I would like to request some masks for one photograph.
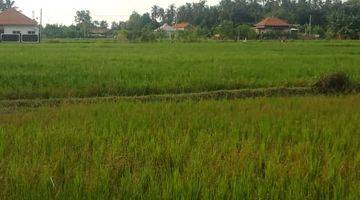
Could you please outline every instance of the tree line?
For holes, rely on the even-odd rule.
[[[151,9],[148,13],[140,14],[134,11],[127,21],[113,22],[109,25],[105,21],[99,22],[92,20],[90,11],[77,11],[75,18],[75,24],[69,26],[53,24],[47,24],[44,28],[43,32],[46,37],[51,38],[75,38],[90,37],[91,30],[96,27],[105,28],[109,29],[108,36],[117,36],[124,39],[132,41],[151,41],[164,36],[159,33],[154,32],[155,29],[166,23],[170,25],[174,23],[189,22],[193,27],[190,32],[182,33],[185,38],[209,38],[215,35],[220,35],[225,39],[235,39],[241,36],[245,35],[250,38],[255,37],[251,27],[267,16],[275,16],[288,21],[289,23],[298,26],[301,32],[306,33],[316,34],[323,38],[360,39],[360,0],[351,0],[344,2],[340,0],[221,0],[218,5],[210,6],[203,0],[196,3],[187,3],[178,7],[173,4],[165,8],[155,5]],[[0,0],[0,8],[8,7],[9,0],[4,1]]]

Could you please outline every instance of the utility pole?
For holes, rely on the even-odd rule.
[[[38,37],[39,40],[39,44],[41,42],[42,32],[42,7],[40,10],[40,18],[39,33],[39,39]]]
[[[83,39],[87,38],[86,37],[86,26],[84,21],[83,23]]]
[[[311,35],[312,31],[312,15],[310,15],[309,24],[309,35]]]

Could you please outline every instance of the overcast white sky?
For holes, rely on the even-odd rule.
[[[197,2],[200,0],[63,0],[59,1],[49,0],[15,0],[15,6],[30,18],[33,16],[33,11],[35,11],[35,16],[38,17],[40,12],[41,7],[43,10],[43,24],[50,23],[55,23],[69,25],[74,23],[74,16],[77,10],[90,10],[91,13],[94,20],[107,20],[108,22],[124,20],[128,19],[128,16],[134,11],[141,13],[150,12],[151,7],[156,4],[164,8],[173,3],[177,6],[184,4],[187,2]],[[217,4],[220,0],[207,0],[208,4],[211,5]]]

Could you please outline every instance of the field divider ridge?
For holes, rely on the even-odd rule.
[[[140,102],[159,101],[177,101],[196,100],[219,99],[232,99],[251,98],[260,97],[283,96],[311,95],[315,95],[317,93],[310,88],[304,87],[294,87],[290,88],[282,87],[278,87],[276,88],[267,88],[249,89],[227,90],[222,90],[205,92],[195,93],[169,94],[146,95],[142,96],[113,96],[103,97],[65,98],[34,99],[5,100],[0,100],[0,107],[30,107],[51,106],[55,106],[63,104],[92,104],[102,102],[130,101]]]

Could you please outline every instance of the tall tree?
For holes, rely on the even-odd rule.
[[[9,0],[7,0],[3,1],[5,0],[0,0],[0,10],[2,10],[2,11],[7,9],[12,8],[14,7],[15,1]]]
[[[97,20],[93,21],[92,24],[96,27],[100,27],[100,22]]]
[[[351,0],[349,1],[337,6],[337,9],[333,12],[332,13],[329,18],[329,24],[330,30],[331,30],[335,33],[337,37],[342,38],[360,39],[360,1],[358,0]]]
[[[221,21],[228,20],[228,21],[233,19],[232,18],[234,7],[234,2],[231,0],[221,0],[219,6],[219,17]]]
[[[174,4],[172,4],[166,9],[164,23],[170,24],[171,25],[174,21],[175,23],[176,14],[177,16],[176,8]]]
[[[4,3],[4,1],[2,0],[0,0],[0,11],[3,11],[5,6]]]
[[[101,20],[99,24],[100,28],[108,29],[107,28],[109,27],[109,23],[108,25],[107,21],[103,20],[102,21]]]
[[[235,34],[234,25],[232,21],[229,21],[225,20],[217,27],[216,28],[215,32],[220,35],[222,39],[236,39]]]
[[[134,31],[141,30],[143,25],[141,15],[139,13],[135,12],[133,12],[131,16],[130,15],[128,22],[127,20],[126,28],[129,30]]]
[[[87,10],[76,11],[75,22],[78,24],[91,24],[92,20],[92,18],[90,14],[90,12],[91,11]]]
[[[179,7],[177,11],[177,16],[176,21],[177,23],[184,22],[189,22],[191,23],[193,18],[193,14],[192,5],[190,3],[186,3],[186,4]]]
[[[165,13],[164,9],[156,5],[154,5],[151,10],[151,18],[154,22],[163,23],[165,17]]]
[[[15,2],[16,1],[8,0],[3,1],[5,0],[0,0],[0,11],[3,11],[7,9],[15,7],[14,6]]]
[[[75,21],[77,25],[78,26],[82,28],[83,32],[83,37],[85,38],[89,34],[89,30],[92,25],[92,18],[89,10],[81,10],[83,11],[78,11],[76,12]]]
[[[10,0],[6,0],[5,3],[5,8],[8,9],[14,7],[15,1]]]

